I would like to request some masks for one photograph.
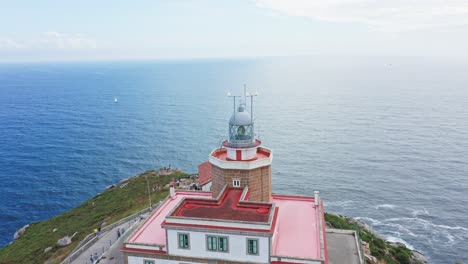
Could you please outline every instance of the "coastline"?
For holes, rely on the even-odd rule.
[[[103,228],[140,211],[163,199],[168,195],[169,183],[177,180],[180,189],[190,189],[194,184],[198,184],[198,174],[188,174],[176,169],[163,168],[158,170],[152,170],[130,177],[108,187],[82,204],[64,213],[46,220],[29,224],[15,232],[15,239],[8,245],[0,249],[0,263],[24,262],[33,263],[59,263],[82,245],[83,240],[90,236],[95,230]],[[369,226],[358,220],[339,215],[326,213],[327,228],[355,230],[361,239],[367,264],[394,264],[401,263],[422,264],[427,263],[427,259],[418,251],[408,249],[404,244],[386,241],[372,230]],[[125,206],[122,202],[132,199],[131,206]],[[26,248],[30,250],[21,250]]]

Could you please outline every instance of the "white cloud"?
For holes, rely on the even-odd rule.
[[[74,34],[72,35],[68,34],[64,34],[53,31],[49,31],[44,33],[40,41],[40,42],[45,48],[49,48],[63,50],[74,50],[93,49],[97,48],[96,40],[85,36],[80,34]]]
[[[21,50],[25,48],[23,44],[11,38],[0,38],[0,50],[12,51]]]
[[[255,0],[258,7],[270,9],[285,15],[306,17],[320,21],[335,22],[356,23],[366,25],[375,30],[397,32],[404,31],[434,29],[444,29],[468,25],[468,1],[464,0],[356,0]]]
[[[93,50],[97,48],[97,41],[93,38],[91,38],[81,34],[66,34],[60,33],[53,31],[49,31],[35,37],[25,40],[10,38],[0,38],[0,51],[25,51],[52,50],[62,51],[85,50]]]

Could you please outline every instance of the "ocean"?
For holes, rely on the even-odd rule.
[[[468,62],[412,57],[312,57],[124,62],[27,63],[0,64],[0,246],[5,246],[12,240],[14,231],[28,223],[49,218],[72,208],[100,192],[107,186],[140,172],[165,166],[177,167],[189,172],[196,172],[198,164],[207,160],[208,154],[226,138],[232,103],[226,92],[241,93],[244,83],[249,91],[260,93],[254,102],[257,134],[264,146],[273,149],[273,190],[277,193],[312,195],[315,190],[320,191],[328,211],[358,218],[367,223],[378,233],[389,240],[402,242],[428,256],[431,263],[451,264],[458,260],[468,263]]]

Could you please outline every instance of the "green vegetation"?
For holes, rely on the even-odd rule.
[[[50,219],[30,224],[25,233],[19,239],[15,240],[12,244],[0,249],[0,263],[43,263],[47,260],[51,260],[54,263],[58,263],[64,259],[78,244],[83,239],[95,229],[100,227],[103,222],[110,224],[144,209],[148,206],[148,184],[151,192],[151,200],[156,203],[164,199],[168,194],[167,184],[174,178],[180,179],[188,177],[188,174],[176,171],[169,175],[159,176],[158,171],[147,171],[99,194],[73,209]],[[61,238],[67,235],[71,236],[76,232],[78,232],[74,238],[72,244],[64,247],[58,247],[56,243]],[[51,251],[44,253],[44,249],[48,247],[52,247]],[[53,232],[54,228],[58,230]]]
[[[356,230],[360,237],[362,241],[368,243],[371,255],[375,257],[380,261],[384,261],[388,264],[409,264],[412,253],[411,250],[403,246],[394,246],[389,243],[378,237],[369,230],[360,227],[355,223],[344,217],[332,214],[326,213],[325,216],[326,222],[332,226],[333,228],[342,229]]]

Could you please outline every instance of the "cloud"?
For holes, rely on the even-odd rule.
[[[15,40],[11,38],[0,38],[0,50],[13,51],[20,50],[24,49],[24,45]]]
[[[257,7],[269,9],[284,15],[306,17],[321,21],[341,23],[354,23],[366,25],[375,30],[382,31],[398,32],[415,30],[444,29],[468,25],[468,1],[460,0],[386,0],[388,1],[380,0],[255,0]]]
[[[42,50],[57,51],[90,50],[98,49],[97,41],[93,38],[80,34],[65,34],[53,31],[48,31],[37,36],[26,40],[10,38],[0,38],[0,51],[38,51]]]
[[[59,33],[54,31],[44,32],[40,42],[45,48],[49,48],[63,50],[74,50],[93,49],[97,48],[96,40],[85,36],[80,34],[76,34],[72,35]]]

